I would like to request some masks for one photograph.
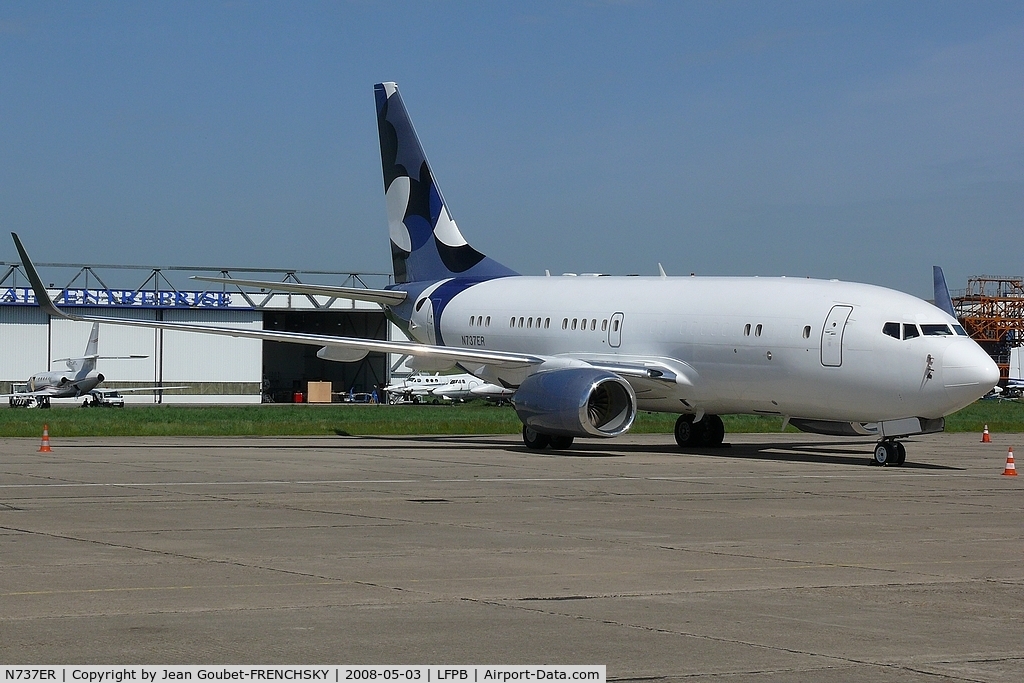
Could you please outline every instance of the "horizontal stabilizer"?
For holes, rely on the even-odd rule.
[[[149,356],[145,354],[133,354],[125,356],[102,356],[94,354],[85,356],[70,358],[65,358],[53,359],[50,363],[67,362],[75,362],[91,360],[119,360],[142,359],[148,358]]]
[[[392,306],[400,305],[407,298],[407,293],[403,291],[391,290],[379,290],[360,288],[285,282],[275,282],[243,279],[200,276],[193,276],[191,279],[207,282],[259,288],[268,290],[310,295],[316,295],[372,302]]]

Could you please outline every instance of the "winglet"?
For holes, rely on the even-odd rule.
[[[941,267],[937,266],[933,266],[934,305],[942,310],[954,318],[956,318],[956,314],[952,302],[944,277]]]
[[[49,315],[60,318],[72,319],[73,317],[58,309],[50,298],[37,271],[17,234],[12,232],[12,236],[26,272],[26,274],[32,286],[37,302]]]

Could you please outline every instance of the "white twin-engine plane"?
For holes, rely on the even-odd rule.
[[[724,436],[722,413],[772,414],[802,430],[835,435],[874,435],[878,440],[873,459],[880,464],[902,464],[906,456],[902,437],[943,430],[943,417],[984,396],[999,380],[998,368],[949,313],[910,295],[870,285],[794,278],[690,277],[525,277],[471,248],[450,216],[395,83],[374,86],[395,283],[382,291],[230,279],[229,283],[373,301],[416,342],[366,340],[309,334],[215,328],[192,324],[101,319],[105,322],[320,345],[319,357],[341,361],[357,360],[370,351],[409,354],[417,370],[436,371],[456,367],[515,392],[513,399],[527,448],[568,448],[575,437],[616,437],[628,431],[638,410],[679,413],[674,435],[681,448],[719,445]],[[14,237],[40,303],[53,315],[72,317],[52,305],[20,242]]]

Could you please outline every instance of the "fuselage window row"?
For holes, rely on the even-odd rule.
[[[533,329],[549,329],[551,321],[549,317],[544,318],[540,317],[512,316],[509,321],[510,329],[520,328]],[[599,319],[563,318],[562,323],[562,330],[597,331]],[[479,316],[470,316],[469,326],[489,326],[490,322],[489,315],[483,323],[483,318]],[[600,324],[600,331],[607,332],[609,328],[609,319],[601,319]],[[611,329],[614,333],[619,331],[619,321],[612,321]]]
[[[510,328],[521,328],[525,327],[528,329],[542,329],[548,329],[550,326],[550,318],[532,317],[527,317],[521,316],[517,318],[515,317],[510,318]],[[486,326],[489,326],[490,316],[486,320]]]

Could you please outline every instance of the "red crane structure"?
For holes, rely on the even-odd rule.
[[[1008,376],[1010,349],[1024,344],[1024,277],[975,276],[969,279],[966,289],[956,293],[952,300],[957,316],[970,336],[989,353],[1000,368],[1001,383],[1005,384]]]

